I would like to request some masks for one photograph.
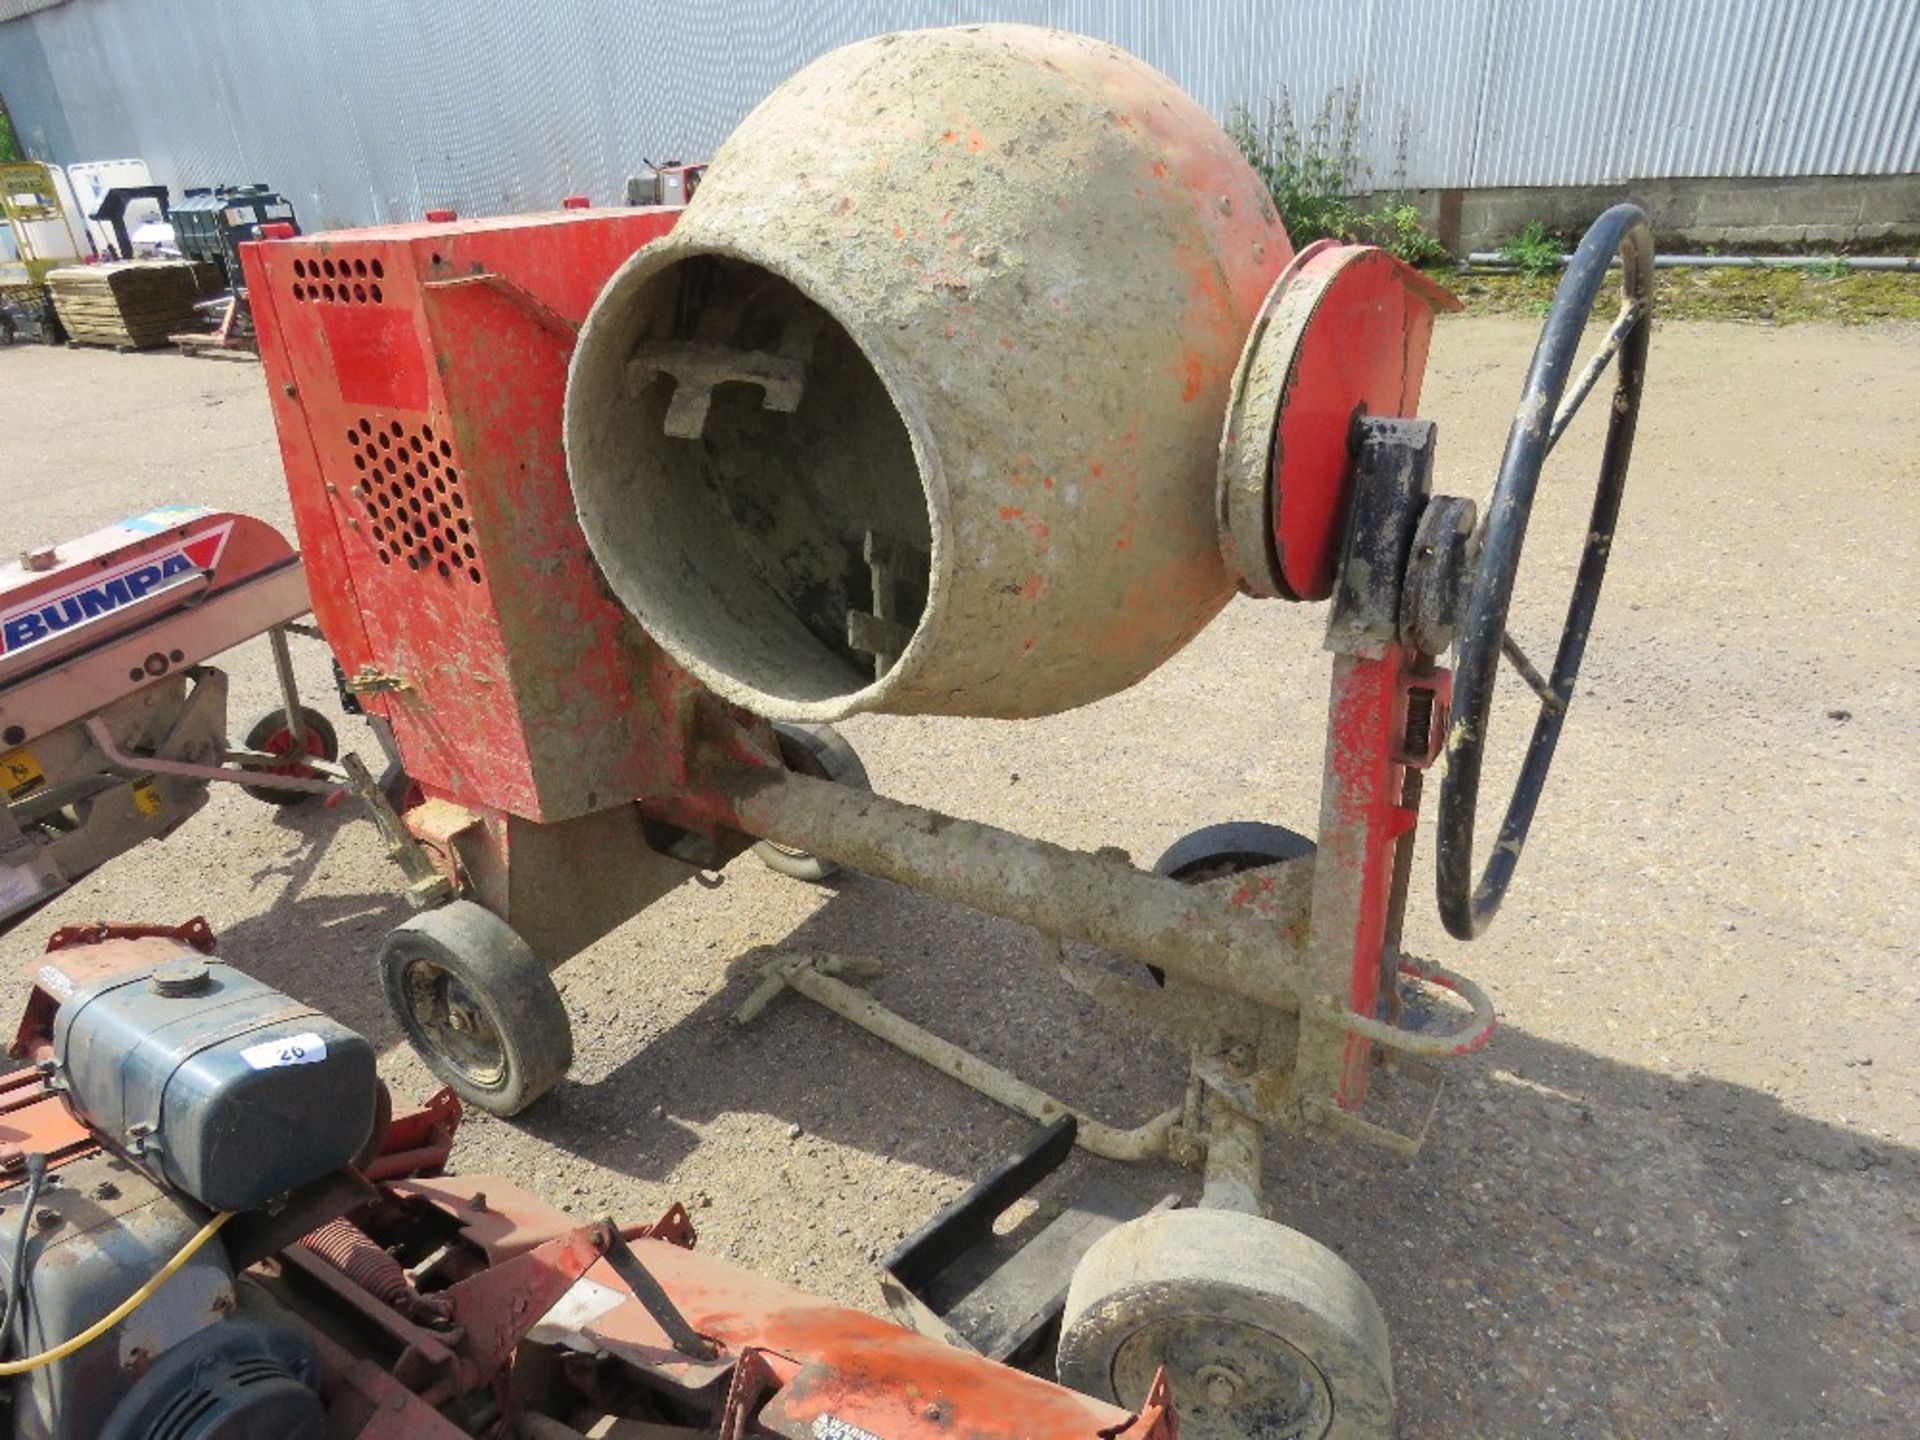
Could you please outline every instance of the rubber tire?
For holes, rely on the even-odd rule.
[[[832,726],[776,722],[774,728],[780,741],[783,761],[789,770],[862,790],[871,790],[871,782],[862,760],[847,740]],[[756,843],[752,852],[765,866],[779,874],[806,882],[820,882],[838,873],[841,867],[835,862],[804,852],[783,848],[766,839]]]
[[[1198,885],[1231,874],[1313,856],[1318,848],[1312,839],[1285,827],[1264,822],[1238,821],[1208,825],[1177,840],[1153,865],[1154,873]],[[1161,967],[1148,965],[1147,970],[1157,986],[1165,987],[1165,972]]]
[[[1061,1384],[1136,1411],[1145,1396],[1116,1394],[1111,1370],[1123,1343],[1156,1319],[1198,1315],[1241,1321],[1284,1339],[1310,1359],[1327,1385],[1333,1408],[1324,1440],[1389,1440],[1393,1433],[1393,1393],[1387,1325],[1376,1300],[1357,1272],[1332,1251],[1289,1227],[1239,1212],[1200,1209],[1155,1211],[1110,1230],[1091,1247],[1073,1272],[1066,1301],[1056,1363]],[[1181,1376],[1171,1375],[1175,1412],[1181,1409]],[[1183,1414],[1182,1434],[1194,1438],[1198,1433]],[[1238,1430],[1250,1440],[1265,1440],[1258,1431]]]
[[[517,1114],[545,1095],[568,1072],[573,1052],[571,1025],[563,1000],[551,978],[526,942],[505,922],[472,900],[457,900],[415,916],[388,933],[377,957],[383,990],[391,1012],[423,1062],[467,1102],[501,1118]],[[453,975],[482,1010],[500,1043],[504,1065],[498,1083],[484,1083],[464,1070],[436,1046],[409,1004],[406,971],[416,960],[426,960]]]
[[[1313,856],[1317,847],[1312,839],[1285,827],[1262,822],[1236,821],[1210,825],[1190,833],[1174,843],[1153,865],[1154,873],[1202,884],[1205,878],[1200,872],[1224,863],[1231,873]]]
[[[340,752],[337,734],[329,719],[323,713],[302,704],[299,711],[311,738],[319,738],[321,748],[316,752],[309,747],[308,755],[331,762],[337,760]],[[274,735],[287,729],[285,707],[276,706],[258,717],[248,728],[243,744],[243,749],[260,751]],[[244,785],[239,788],[250,797],[265,803],[283,807],[300,804],[318,798],[318,792],[281,790]]]

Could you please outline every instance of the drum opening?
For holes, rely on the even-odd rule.
[[[732,254],[682,252],[616,276],[584,328],[568,390],[568,460],[584,529],[614,589],[657,640],[731,699],[769,713],[809,718],[874,685],[898,663],[927,610],[934,548],[927,489],[906,422],[876,367],[845,327],[790,280]]]

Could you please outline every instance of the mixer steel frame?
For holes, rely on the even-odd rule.
[[[1400,637],[1400,589],[1411,531],[1429,500],[1431,443],[1421,430],[1371,433],[1368,445],[1295,461],[1291,487],[1326,491],[1294,545],[1331,578],[1343,546],[1375,584],[1336,595],[1327,638],[1334,657],[1318,854],[1199,887],[1140,869],[1111,851],[1086,854],[788,771],[772,725],[713,696],[670,660],[606,594],[568,506],[556,404],[576,328],[603,275],[635,245],[672,227],[674,211],[569,211],[550,217],[432,223],[265,242],[246,249],[314,607],[362,704],[390,727],[419,795],[388,835],[408,867],[417,904],[470,895],[516,929],[548,969],[679,883],[765,839],[1135,959],[1168,977],[1152,990],[1085,966],[1068,966],[1074,984],[1185,1042],[1196,1058],[1188,1103],[1128,1133],[1081,1115],[1081,1146],[1106,1154],[1257,1167],[1257,1145],[1207,1145],[1215,1122],[1243,1135],[1247,1116],[1298,1130],[1350,1133],[1405,1150],[1420,1140],[1360,1116],[1376,1052],[1424,1079],[1419,1059],[1475,1048],[1492,1029],[1491,1006],[1470,983],[1397,950],[1420,783],[1444,736],[1449,676]],[[1270,296],[1260,334],[1298,369],[1283,410],[1411,414],[1439,291],[1375,249],[1311,246]],[[841,958],[776,956],[745,1018],[791,987],[1038,1120],[1070,1109],[882,1008],[843,977],[860,967]],[[1440,1036],[1398,1028],[1395,974],[1413,974],[1460,992],[1475,1012],[1465,1026]],[[1342,346],[1348,365],[1312,367],[1307,343]],[[1260,456],[1284,417],[1277,390],[1255,446]]]
[[[1116,851],[1084,852],[773,768],[747,769],[725,762],[703,773],[703,793],[725,798],[724,824],[1060,937],[1086,941],[1165,972],[1164,988],[1148,988],[1050,952],[1074,983],[1113,1007],[1185,1041],[1194,1053],[1194,1080],[1187,1103],[1128,1132],[1102,1124],[890,1012],[842,977],[871,975],[873,967],[848,957],[778,952],[738,1018],[750,1020],[781,987],[790,987],[998,1101],[1043,1123],[1076,1112],[1082,1147],[1116,1160],[1168,1155],[1191,1163],[1206,1157],[1209,1203],[1258,1212],[1258,1118],[1293,1130],[1339,1131],[1411,1152],[1426,1126],[1405,1134],[1360,1117],[1376,1045],[1427,1079],[1420,1058],[1464,1054],[1485,1043],[1495,1023],[1491,1005],[1477,986],[1448,970],[1401,954],[1398,943],[1419,802],[1419,774],[1436,759],[1446,723],[1449,675],[1397,636],[1405,542],[1429,496],[1430,427],[1420,422],[1369,422],[1358,469],[1384,503],[1357,503],[1346,555],[1399,553],[1399,561],[1373,568],[1373,588],[1342,587],[1328,631],[1335,654],[1318,853],[1195,886],[1140,869]],[[1408,1030],[1374,1017],[1398,1014],[1397,974],[1437,983],[1467,999],[1472,1016],[1442,1033]],[[648,798],[642,808],[680,824],[714,824],[711,799],[688,805]]]

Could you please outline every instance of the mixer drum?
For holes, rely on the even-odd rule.
[[[827,720],[862,711],[1023,717],[1065,710],[1126,688],[1176,652],[1218,612],[1234,590],[1215,537],[1214,474],[1228,384],[1257,306],[1292,252],[1264,187],[1214,120],[1159,72],[1099,41],[1025,26],[979,26],[888,35],[833,51],[782,84],[728,139],[676,229],[639,252],[609,281],[583,326],[570,373],[565,416],[569,470],[584,532],[613,589],[669,652],[724,697],[774,719]]]

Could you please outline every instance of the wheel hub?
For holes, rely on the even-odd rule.
[[[1117,1395],[1144,1395],[1158,1369],[1168,1374],[1184,1440],[1323,1440],[1331,1426],[1333,1410],[1329,1388],[1319,1369],[1298,1349],[1279,1336],[1254,1325],[1202,1315],[1180,1315],[1157,1320],[1132,1334],[1114,1355],[1113,1379]]]
[[[423,1035],[436,1050],[477,1084],[484,1086],[499,1084],[505,1074],[506,1060],[501,1040],[485,1012],[463,984],[447,970],[424,960],[414,962],[407,971],[405,991]]]

